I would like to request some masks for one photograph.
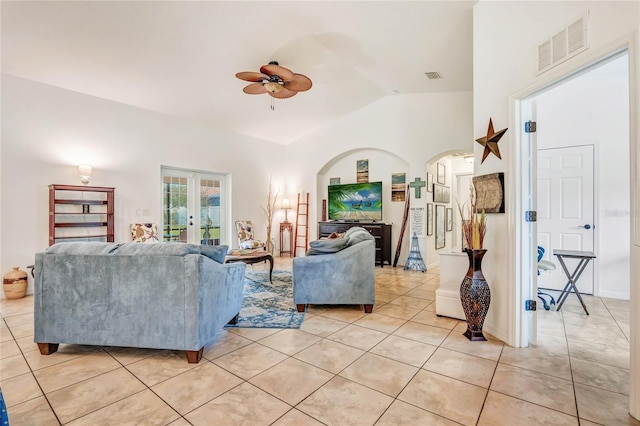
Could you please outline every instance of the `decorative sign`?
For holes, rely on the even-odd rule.
[[[424,208],[410,208],[410,223],[413,234],[419,237],[424,237],[424,226],[425,218],[424,213]]]

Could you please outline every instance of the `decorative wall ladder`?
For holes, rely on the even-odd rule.
[[[308,221],[309,199],[309,195],[307,192],[304,202],[301,201],[301,195],[299,192],[296,210],[295,240],[294,258],[295,256],[296,258],[299,248],[303,249],[305,253],[308,248]]]

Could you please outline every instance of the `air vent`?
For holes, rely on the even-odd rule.
[[[584,16],[572,23],[538,46],[538,75],[548,70],[581,52],[588,48],[588,39],[587,24],[589,15],[588,12]]]
[[[441,79],[443,78],[441,74],[438,72],[425,72],[425,76],[426,75],[428,79]]]

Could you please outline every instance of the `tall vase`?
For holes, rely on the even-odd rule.
[[[464,334],[470,341],[482,341],[487,340],[482,333],[483,324],[490,305],[490,290],[482,271],[481,266],[482,259],[487,250],[483,249],[464,249],[468,256],[469,260],[469,267],[460,287],[460,296],[467,323],[467,329]]]

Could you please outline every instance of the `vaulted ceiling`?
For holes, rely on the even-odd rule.
[[[475,1],[245,1],[159,2],[115,1],[44,2],[1,1],[1,23],[2,73],[8,74],[270,141],[287,144],[386,96],[422,93],[472,90],[472,8]],[[272,60],[311,79],[314,87],[291,98],[274,100],[275,111],[270,109],[271,98],[268,94],[250,95],[241,92],[246,83],[234,77],[239,71],[255,71]],[[424,73],[438,71],[444,78],[431,81]]]

